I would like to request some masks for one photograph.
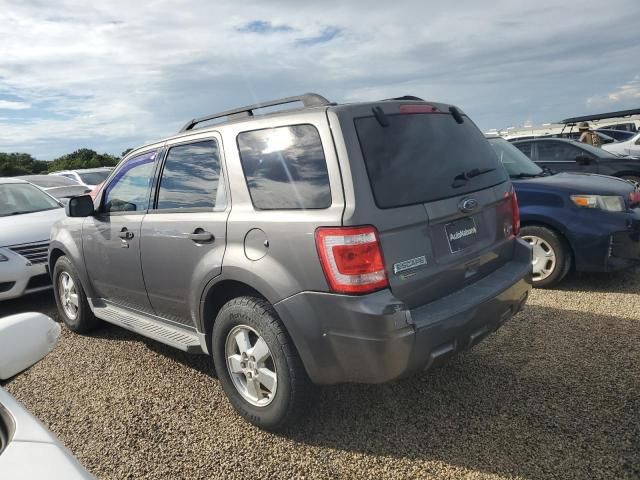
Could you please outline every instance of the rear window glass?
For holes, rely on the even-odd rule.
[[[383,127],[374,116],[354,119],[356,128],[376,203],[381,208],[391,208],[434,201],[487,188],[506,181],[506,175],[493,150],[477,127],[465,115],[463,124],[458,124],[450,114],[401,114],[387,116],[389,126]]]
[[[326,162],[319,133],[313,125],[292,125],[240,133],[237,138],[241,161],[253,204],[257,209],[327,209],[331,203],[331,194]]]

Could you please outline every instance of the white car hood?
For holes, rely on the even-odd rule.
[[[50,237],[50,230],[53,224],[66,216],[64,207],[51,210],[47,210],[39,212],[12,216],[0,217],[0,247],[28,243],[43,241],[48,241]]]
[[[85,480],[94,478],[72,455],[59,441],[54,435],[50,432],[34,417],[28,412],[9,394],[0,387],[0,409],[4,410],[4,417],[8,415],[15,427],[14,431],[5,450],[0,453],[0,475],[2,479],[21,480],[45,479],[50,480]]]

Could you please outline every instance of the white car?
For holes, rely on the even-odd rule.
[[[49,175],[53,175],[64,176],[73,180],[80,184],[85,186],[89,189],[93,189],[105,181],[113,169],[113,167],[100,167],[100,168],[68,170],[50,173]]]
[[[640,157],[640,132],[630,139],[625,141],[608,144],[602,146],[603,149],[616,154],[629,156],[634,157]]]
[[[23,180],[11,178],[0,178],[0,301],[51,288],[50,278],[47,267],[50,226],[65,216],[65,210],[60,202],[37,187]]]
[[[37,479],[64,480],[89,479],[93,478],[51,432],[47,429],[4,389],[0,388],[0,478],[15,480],[32,480]],[[7,380],[39,361],[53,349],[60,334],[61,327],[50,318],[40,313],[23,313],[0,319],[0,380]]]

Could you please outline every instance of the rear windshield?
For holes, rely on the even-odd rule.
[[[434,201],[487,188],[506,181],[507,177],[493,150],[477,127],[465,115],[463,123],[457,123],[452,115],[439,113],[409,114],[387,115],[388,126],[383,126],[374,116],[354,119],[356,128],[376,203],[381,208],[391,208]]]

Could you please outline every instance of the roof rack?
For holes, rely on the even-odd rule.
[[[331,102],[321,95],[314,93],[306,93],[301,95],[284,98],[246,106],[193,119],[186,123],[179,132],[180,133],[193,129],[194,126],[200,123],[223,117],[229,117],[229,119],[241,117],[249,117],[254,115],[254,110],[280,105],[297,102],[301,102],[306,107],[310,107],[327,105],[331,105]]]
[[[591,121],[612,118],[625,117],[640,114],[640,109],[632,109],[626,110],[598,114],[575,117],[567,118],[558,122],[565,124],[577,123],[585,121]]]

